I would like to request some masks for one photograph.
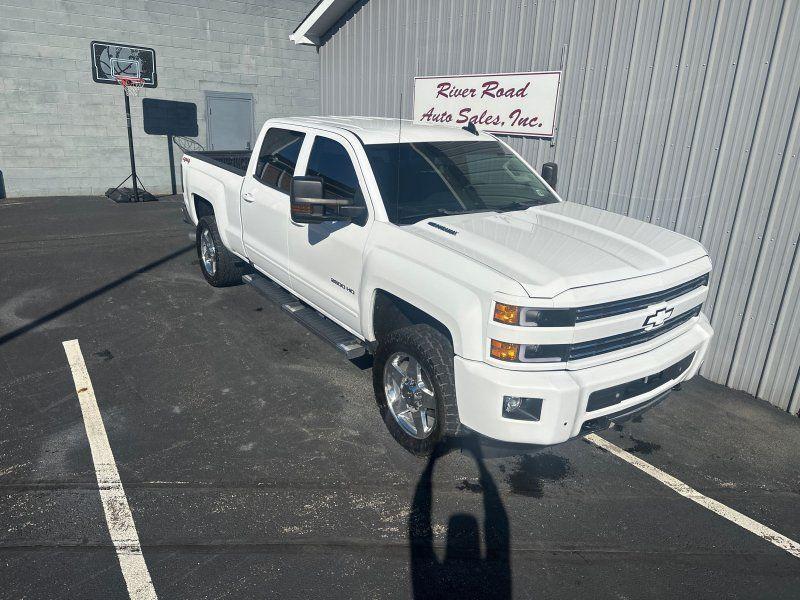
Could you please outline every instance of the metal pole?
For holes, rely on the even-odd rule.
[[[136,171],[133,140],[129,98],[124,85],[123,89],[127,125],[130,159],[134,197],[136,202],[140,201],[138,189],[138,183]]]
[[[174,167],[174,161],[173,144],[172,135],[167,135],[168,151],[171,179],[172,195],[177,195],[176,181]]]

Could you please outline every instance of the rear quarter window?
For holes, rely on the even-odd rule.
[[[277,128],[270,128],[265,135],[260,151],[255,173],[256,178],[266,185],[288,194],[300,151],[306,134],[300,132]]]

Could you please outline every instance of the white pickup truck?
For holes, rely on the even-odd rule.
[[[204,277],[214,287],[249,282],[350,357],[372,352],[374,389],[388,429],[403,447],[418,455],[428,455],[439,440],[471,431],[505,443],[551,445],[623,420],[661,401],[677,384],[697,374],[713,332],[701,308],[707,293],[711,261],[699,242],[665,229],[606,211],[563,201],[555,191],[556,166],[548,162],[541,177],[512,149],[494,136],[474,130],[373,118],[306,117],[269,120],[263,127],[253,153],[188,153],[182,158],[185,217],[196,225],[196,243]]]

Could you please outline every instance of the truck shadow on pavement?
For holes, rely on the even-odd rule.
[[[433,500],[432,481],[434,467],[438,459],[453,449],[453,444],[440,444],[429,459],[426,467],[416,486],[408,522],[413,598],[418,599],[455,598],[488,598],[503,599],[511,597],[510,538],[509,520],[496,484],[486,467],[480,444],[474,436],[457,442],[460,449],[474,458],[479,472],[479,485],[483,495],[485,556],[481,555],[480,525],[474,515],[457,513],[449,518],[444,559],[440,561],[434,552],[432,517]]]
[[[132,280],[138,276],[148,272],[179,256],[195,248],[195,244],[190,244],[174,251],[102,286],[58,308],[47,313],[16,329],[0,335],[0,346],[67,313],[88,302]]]

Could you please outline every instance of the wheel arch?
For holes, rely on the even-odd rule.
[[[393,331],[410,325],[423,324],[429,325],[447,337],[451,344],[453,344],[453,336],[449,327],[439,319],[433,315],[390,292],[381,288],[376,288],[373,293],[372,322],[372,330],[375,340],[378,341]]]

